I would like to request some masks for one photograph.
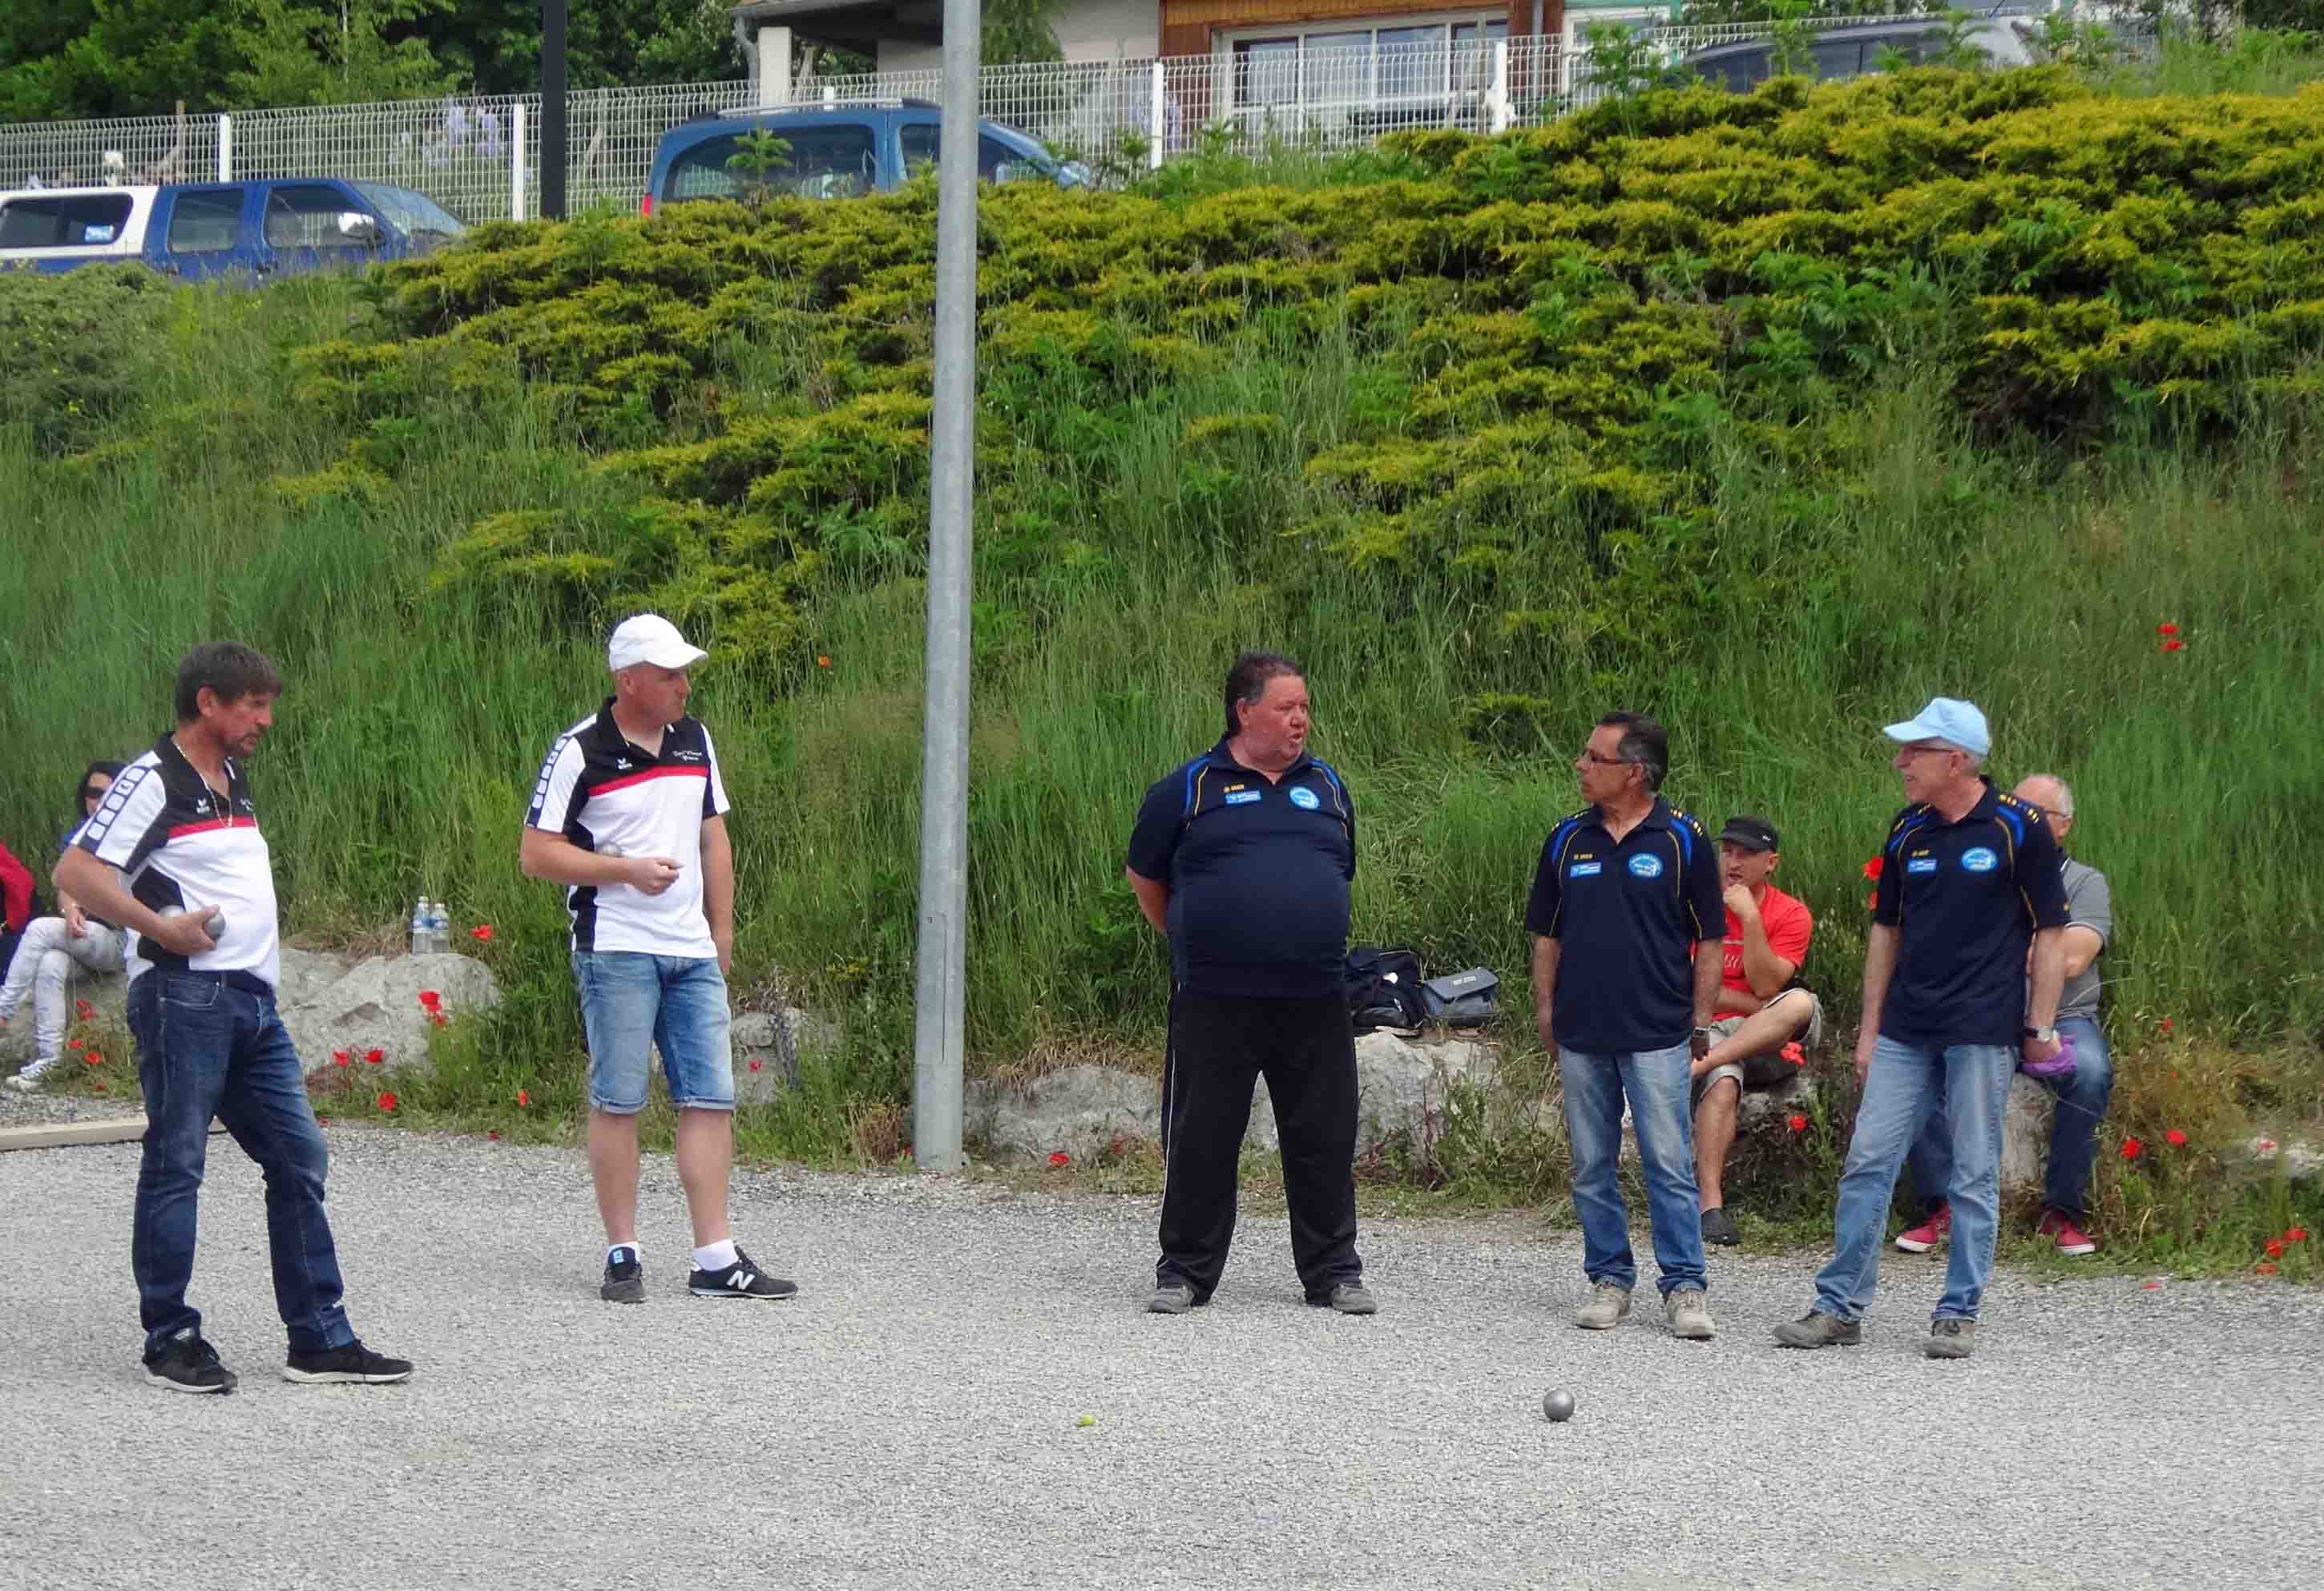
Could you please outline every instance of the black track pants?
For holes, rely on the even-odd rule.
[[[1323,1301],[1336,1283],[1360,1277],[1352,1163],[1356,1123],[1357,1088],[1352,1037],[1345,998],[1273,999],[1210,995],[1180,989],[1172,1000],[1162,1099],[1165,1163],[1157,1286],[1184,1280],[1206,1300],[1221,1280],[1235,1224],[1238,1159],[1259,1075],[1266,1077],[1277,1124],[1295,1262],[1305,1295]]]

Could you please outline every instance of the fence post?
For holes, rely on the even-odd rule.
[[[1492,84],[1488,95],[1489,131],[1497,134],[1506,131],[1511,124],[1509,82],[1508,40],[1501,39],[1493,42]]]
[[[1157,57],[1152,68],[1149,116],[1149,143],[1148,162],[1149,169],[1159,170],[1163,163],[1166,151],[1167,125],[1166,66],[1163,59]]]
[[[232,133],[231,116],[220,113],[217,117],[217,180],[223,183],[232,180]]]
[[[521,97],[514,101],[511,119],[512,139],[512,159],[509,199],[511,219],[519,222],[525,218],[528,122],[526,103]]]

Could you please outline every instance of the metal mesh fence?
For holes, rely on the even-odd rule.
[[[1060,154],[1116,172],[1178,157],[1204,145],[1255,152],[1279,145],[1325,151],[1361,146],[1389,132],[1441,126],[1489,134],[1592,104],[1618,88],[1594,72],[1587,42],[1557,35],[1499,38],[1495,23],[1330,33],[1227,44],[1204,56],[991,67],[980,76],[980,113],[1040,139]],[[272,176],[330,176],[414,187],[470,222],[539,213],[541,108],[539,96],[507,96],[119,120],[0,125],[0,187],[207,180]],[[634,208],[645,191],[659,136],[689,116],[735,112],[765,103],[754,84],[724,82],[581,91],[568,96],[567,206]],[[790,86],[786,104],[795,106],[942,97],[940,70],[807,78]],[[1683,26],[1630,24],[1665,65],[1710,46],[1767,35],[1771,23]],[[1925,15],[1849,18],[1849,26],[1929,19]]]

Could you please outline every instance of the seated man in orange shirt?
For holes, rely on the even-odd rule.
[[[1763,818],[1739,814],[1729,819],[1719,836],[1726,910],[1722,978],[1710,1049],[1692,1063],[1693,1124],[1702,1235],[1706,1243],[1733,1245],[1741,1235],[1723,1207],[1722,1167],[1736,1133],[1740,1094],[1744,1087],[1766,1087],[1792,1074],[1821,1036],[1822,1016],[1815,994],[1794,982],[1810,943],[1814,922],[1805,905],[1770,883],[1779,860],[1776,830]]]

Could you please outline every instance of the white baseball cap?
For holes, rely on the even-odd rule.
[[[1987,718],[1976,706],[1965,700],[1936,696],[1911,720],[1885,726],[1884,734],[1899,742],[1926,739],[1941,741],[1977,756],[1985,756],[1991,747]]]
[[[659,615],[642,614],[626,619],[613,631],[608,648],[608,669],[617,671],[643,662],[671,670],[683,670],[707,656],[706,652],[688,643],[675,625]]]

